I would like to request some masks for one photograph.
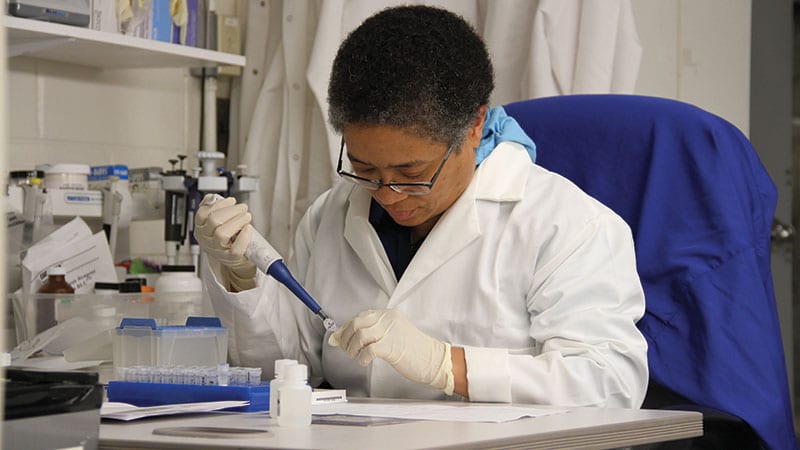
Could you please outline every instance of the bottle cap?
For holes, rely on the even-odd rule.
[[[49,268],[48,268],[47,272],[48,276],[53,275],[66,275],[66,270],[63,266],[59,265],[56,265]]]
[[[9,172],[9,180],[25,180],[29,178],[31,173],[33,173],[29,170],[14,170]]]
[[[138,293],[142,291],[140,282],[125,281],[125,282],[119,284],[119,293]]]
[[[119,291],[119,283],[103,282],[95,282],[94,287],[95,292],[100,291]]]
[[[195,269],[194,265],[161,265],[161,272],[190,272],[194,273]]]
[[[284,372],[283,376],[284,380],[289,381],[305,381],[307,378],[307,366],[303,364],[295,364],[293,365],[289,365],[284,367]]]
[[[283,377],[285,367],[298,364],[296,360],[288,359],[279,359],[274,362],[274,373],[275,377]]]

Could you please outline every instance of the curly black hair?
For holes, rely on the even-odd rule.
[[[388,8],[367,19],[347,37],[340,47],[334,62],[328,90],[329,120],[335,130],[341,133],[348,124],[371,125],[385,125],[403,128],[421,137],[448,144],[461,144],[470,125],[476,119],[480,106],[487,105],[494,86],[493,68],[484,42],[472,27],[460,16],[440,8],[419,5]]]

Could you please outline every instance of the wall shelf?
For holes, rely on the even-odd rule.
[[[9,58],[17,56],[28,56],[40,59],[107,69],[154,68],[190,68],[228,66],[245,66],[244,56],[151,40],[119,34],[98,31],[90,29],[10,16],[2,16],[2,22],[7,33],[7,54]]]

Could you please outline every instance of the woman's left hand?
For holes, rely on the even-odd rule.
[[[387,361],[403,376],[415,382],[430,385],[451,395],[453,391],[453,376],[450,344],[432,338],[415,327],[400,311],[392,309],[368,310],[357,315],[329,337],[329,345],[341,347],[352,359],[358,357],[360,365],[366,366],[376,357]]]

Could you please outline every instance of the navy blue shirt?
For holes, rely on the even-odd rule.
[[[399,280],[420,246],[424,239],[414,242],[412,232],[412,227],[408,227],[397,224],[385,210],[373,199],[371,203],[369,215],[369,222],[377,232],[386,253],[391,264],[397,280]]]

